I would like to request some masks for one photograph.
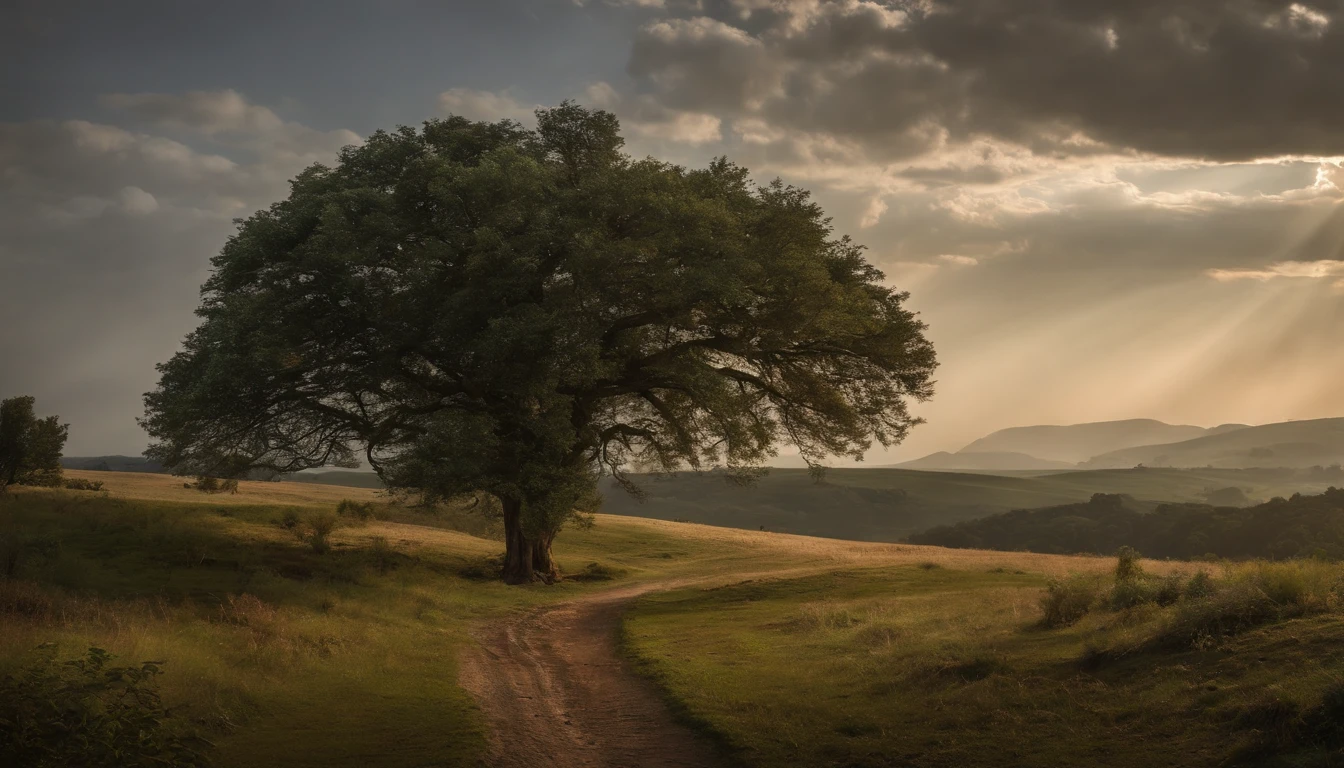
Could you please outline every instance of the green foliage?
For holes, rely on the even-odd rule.
[[[315,554],[324,554],[330,550],[329,536],[336,530],[340,523],[339,517],[329,511],[323,510],[312,513],[306,518],[301,534],[302,539],[311,546]]]
[[[146,397],[145,427],[155,440],[148,454],[171,467],[201,473],[258,465],[282,471],[352,463],[358,446],[391,486],[446,500],[485,491],[504,501],[508,571],[519,574],[549,567],[549,541],[578,511],[596,508],[599,472],[623,476],[624,468],[726,467],[735,478],[751,479],[780,442],[791,442],[810,464],[832,455],[859,457],[873,443],[898,443],[915,423],[906,401],[929,398],[935,357],[921,323],[850,239],[835,236],[824,213],[803,189],[751,183],[747,170],[720,159],[699,170],[624,155],[615,117],[569,104],[539,113],[535,132],[508,121],[488,125],[455,117],[375,135],[343,151],[335,167],[312,166],[294,180],[290,197],[247,219],[214,260],[214,273],[203,288],[202,324],[161,371],[160,387]]]
[[[1042,611],[1041,626],[1048,628],[1068,626],[1081,620],[1097,602],[1101,594],[1101,587],[1096,577],[1078,574],[1067,577],[1051,579],[1048,583],[1040,601]]]
[[[63,482],[63,487],[70,490],[87,491],[100,491],[104,490],[104,482],[82,478],[66,478]]]
[[[113,666],[112,655],[94,646],[85,657],[57,662],[55,645],[40,646],[34,660],[0,681],[0,764],[36,768],[62,768],[69,766],[120,768],[134,766],[202,766],[207,762],[201,750],[205,742],[184,735],[161,703],[154,680],[162,671],[162,662],[145,662],[137,666]]]
[[[186,486],[205,493],[214,494],[225,493],[234,494],[238,493],[238,480],[234,478],[222,478],[211,475],[199,475],[194,482],[186,484]]]
[[[34,397],[21,396],[0,401],[0,491],[11,484],[59,487],[62,483],[61,456],[68,434],[68,425],[60,424],[56,415],[39,419],[34,416]]]
[[[1140,553],[1131,546],[1122,546],[1116,551],[1117,563],[1114,576],[1117,583],[1139,581],[1144,575]]]

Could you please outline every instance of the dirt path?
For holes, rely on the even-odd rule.
[[[491,727],[491,751],[486,765],[506,768],[550,766],[557,768],[705,768],[726,765],[722,758],[701,737],[674,720],[653,684],[634,673],[616,651],[620,616],[629,602],[641,594],[684,586],[687,582],[666,581],[618,589],[535,610],[522,617],[490,625],[481,637],[481,645],[464,659],[461,680],[485,712]]]

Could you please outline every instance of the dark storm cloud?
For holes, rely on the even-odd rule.
[[[893,2],[739,2],[673,5],[674,16],[646,25],[635,41],[628,68],[641,87],[679,109],[759,116],[781,126],[867,140],[887,156],[911,155],[937,147],[941,141],[985,134],[1051,152],[1073,153],[1064,141],[1075,131],[1113,147],[1162,154],[1220,159],[1241,159],[1288,154],[1334,155],[1344,153],[1344,22],[1339,1],[1205,0],[964,0]]]

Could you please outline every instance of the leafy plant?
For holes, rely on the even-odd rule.
[[[310,545],[315,553],[323,554],[330,550],[329,536],[339,525],[339,520],[336,515],[328,511],[320,511],[312,514],[307,518],[301,537]]]
[[[1091,609],[1098,599],[1100,588],[1095,578],[1083,575],[1073,575],[1064,579],[1052,579],[1048,584],[1040,602],[1043,613],[1041,625],[1048,628],[1068,626],[1082,619]]]
[[[80,478],[68,478],[63,481],[64,487],[69,490],[88,491],[100,491],[104,490],[104,482]]]
[[[162,672],[163,662],[148,661],[134,666],[112,666],[113,655],[94,646],[82,657],[58,662],[56,645],[45,644],[37,649],[36,658],[0,682],[0,764],[36,768],[79,766],[83,768],[158,766],[184,768],[209,764],[202,750],[210,745],[204,739],[184,733],[162,703],[154,681]]]

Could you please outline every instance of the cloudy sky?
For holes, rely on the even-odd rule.
[[[1208,0],[526,0],[246,3],[9,0],[0,38],[0,397],[27,392],[72,424],[68,454],[138,453],[147,441],[134,422],[155,372],[193,326],[198,285],[237,218],[285,195],[287,178],[373,131],[451,113],[528,121],[531,109],[570,98],[617,113],[633,150],[696,166],[725,153],[765,181],[777,176],[810,189],[923,315],[942,362],[936,398],[918,410],[927,420],[900,449],[868,457],[875,464],[957,447],[1004,426],[1142,417],[1206,425],[1344,416],[1344,1]]]

